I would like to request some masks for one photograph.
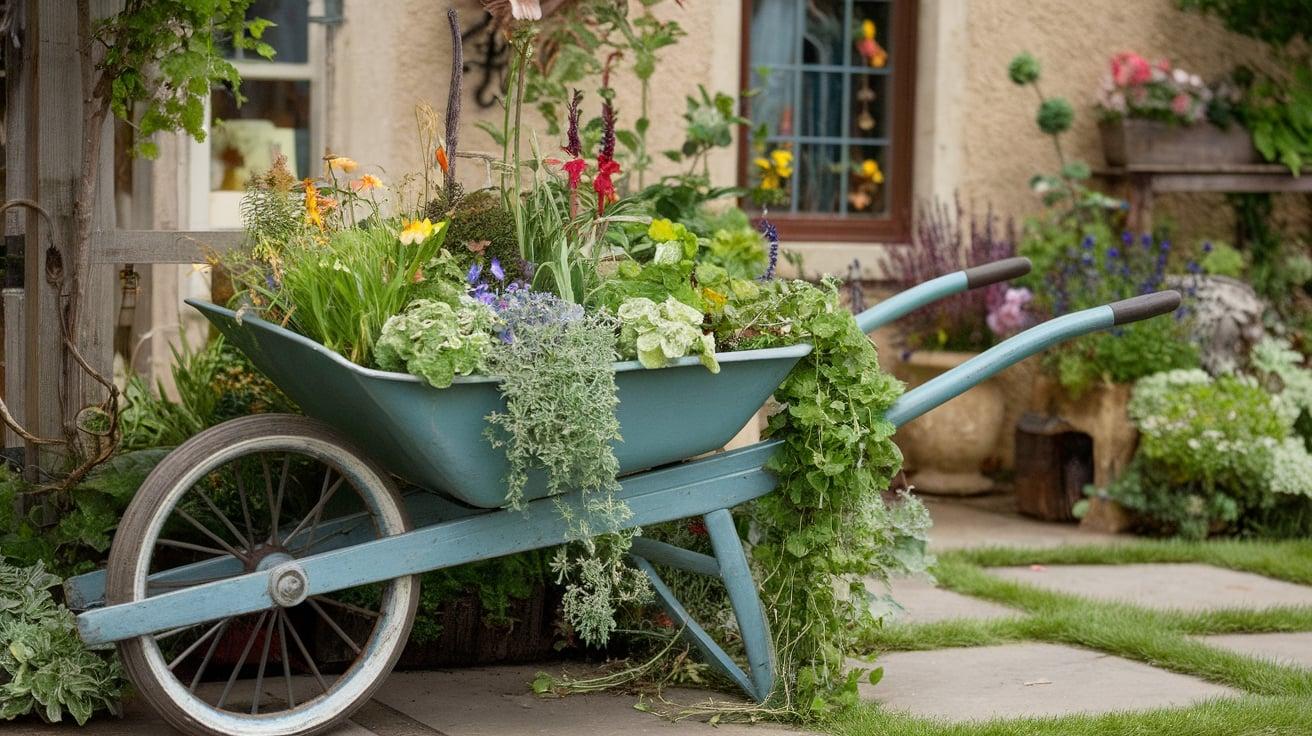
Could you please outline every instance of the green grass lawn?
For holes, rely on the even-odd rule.
[[[1014,607],[1016,617],[988,621],[960,620],[887,626],[864,643],[869,655],[895,650],[918,650],[1036,641],[1095,649],[1242,690],[1247,696],[1158,711],[956,724],[892,713],[868,703],[845,715],[831,730],[839,735],[910,734],[964,736],[1086,734],[1312,734],[1312,671],[1257,659],[1207,645],[1191,637],[1207,634],[1312,631],[1312,608],[1233,609],[1210,612],[1171,612],[1053,592],[991,576],[984,567],[1038,564],[1111,564],[1195,562],[1255,573],[1300,584],[1312,584],[1312,542],[1172,542],[1144,541],[1112,546],[1078,546],[1043,549],[990,548],[944,553],[934,572],[940,584],[950,590]]]

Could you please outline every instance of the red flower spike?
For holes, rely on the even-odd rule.
[[[563,168],[569,175],[568,183],[571,190],[575,190],[579,186],[582,175],[588,163],[582,158],[576,158],[563,164]]]

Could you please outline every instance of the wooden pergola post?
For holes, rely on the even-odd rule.
[[[5,199],[23,198],[36,202],[52,217],[49,223],[34,210],[12,210],[5,223],[7,237],[22,236],[23,266],[21,324],[6,310],[6,332],[22,332],[21,355],[7,354],[6,397],[22,397],[10,405],[20,410],[14,417],[39,437],[76,439],[75,418],[82,407],[105,400],[105,389],[84,373],[62,347],[61,313],[65,310],[67,285],[74,267],[71,246],[76,183],[81,174],[82,107],[76,3],[26,0],[20,55],[10,67],[10,89],[7,122],[9,167]],[[105,376],[112,376],[112,326],[114,314],[114,268],[96,263],[85,276],[90,286],[75,333],[78,349],[91,367]],[[93,217],[98,238],[114,230],[112,121],[107,121],[98,134],[104,137],[99,160],[93,164],[99,176]],[[39,470],[52,470],[60,460],[28,442],[25,454],[28,479],[39,480]],[[117,11],[122,3],[115,0],[96,0],[92,14],[98,18]],[[6,305],[18,302],[12,291]]]

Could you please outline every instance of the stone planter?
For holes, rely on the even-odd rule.
[[[1252,144],[1250,132],[1236,125],[1224,130],[1206,122],[1187,126],[1141,119],[1121,119],[1100,122],[1099,127],[1106,164],[1113,166],[1162,166],[1183,165],[1193,167],[1261,163],[1261,158]]]
[[[1087,434],[1093,441],[1093,484],[1098,487],[1105,487],[1118,477],[1132,459],[1139,435],[1128,415],[1127,407],[1133,384],[1099,384],[1089,389],[1077,399],[1063,392],[1057,392],[1051,412],[1075,430]]]
[[[1004,424],[1005,404],[1003,392],[995,379],[990,379],[902,427],[893,438],[905,456],[909,483],[922,493],[949,495],[971,495],[988,492],[994,483],[980,471],[994,456]],[[916,351],[895,367],[895,373],[912,389],[975,356],[974,352]]]

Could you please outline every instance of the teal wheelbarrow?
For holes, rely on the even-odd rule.
[[[205,303],[191,303],[301,407],[306,416],[265,414],[240,418],[202,432],[173,450],[144,481],[116,531],[107,569],[71,579],[65,589],[83,640],[92,646],[115,643],[135,688],[168,722],[186,733],[219,736],[291,736],[318,733],[345,719],[382,685],[407,642],[419,598],[418,574],[571,541],[571,527],[560,510],[585,513],[579,493],[549,497],[543,478],[530,478],[521,510],[503,509],[505,458],[484,439],[485,416],[503,407],[495,377],[466,377],[439,391],[414,376],[366,369],[280,326]],[[767,622],[729,509],[772,492],[776,481],[764,467],[779,445],[774,440],[689,461],[721,448],[758,410],[811,346],[796,346],[718,354],[722,372],[712,375],[691,357],[654,371],[626,361],[615,364],[623,442],[615,446],[631,527],[701,516],[709,535],[713,556],[638,537],[632,561],[648,576],[665,609],[704,656],[753,699],[764,700],[774,687],[773,653]],[[886,415],[900,426],[1002,370],[1062,340],[1175,310],[1181,297],[1164,291],[1059,317],[1038,325],[901,396]],[[734,661],[690,616],[659,576],[657,564],[721,579],[732,603],[746,654],[745,667]],[[936,278],[884,301],[857,317],[866,332],[938,298],[1021,275],[1030,269],[1026,259],[1012,259]]]

